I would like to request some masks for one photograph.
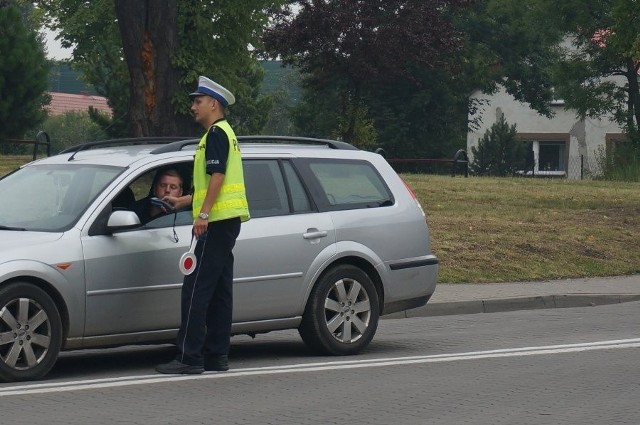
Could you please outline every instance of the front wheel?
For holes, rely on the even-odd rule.
[[[376,332],[380,313],[378,297],[374,284],[366,273],[357,267],[349,265],[340,265],[330,270],[323,275],[311,292],[302,320],[299,331],[304,342],[311,348],[323,354],[342,355],[356,354],[367,346]]]
[[[55,304],[47,293],[35,285],[24,283],[14,283],[0,289],[0,380],[7,381],[14,381],[31,380],[41,378],[47,374],[56,362],[62,343],[62,327],[60,315]]]

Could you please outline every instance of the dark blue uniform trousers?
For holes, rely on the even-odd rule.
[[[233,275],[234,257],[232,251],[240,231],[241,222],[238,217],[209,223],[206,235],[198,239],[194,253],[197,259],[196,267],[192,274],[184,277],[181,298],[181,325],[177,336],[178,360],[188,365],[202,365],[206,356],[227,355],[229,351],[233,301]]]

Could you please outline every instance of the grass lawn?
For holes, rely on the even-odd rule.
[[[573,181],[562,179],[546,179],[458,177],[423,175],[402,175],[414,190],[427,214],[433,250],[441,261],[439,282],[493,282],[542,280],[573,277],[604,276],[640,273],[640,184],[597,181]]]
[[[578,277],[607,276],[640,273],[640,183],[629,183],[597,181],[573,181],[562,179],[548,179],[457,177],[416,174],[401,175],[414,190],[424,208],[430,230],[433,250],[440,260],[439,282],[459,283],[523,281]],[[30,156],[0,156],[0,176],[30,160]]]
[[[22,155],[18,156],[10,155],[0,155],[0,177],[28,162],[32,161],[32,155]]]

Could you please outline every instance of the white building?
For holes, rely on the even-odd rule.
[[[467,134],[467,150],[470,162],[472,158],[472,147],[477,147],[480,140],[502,114],[509,125],[515,124],[519,140],[532,143],[535,165],[533,174],[543,176],[564,176],[571,179],[580,179],[599,173],[597,156],[612,143],[623,138],[622,130],[615,122],[605,119],[591,119],[579,120],[574,110],[565,110],[563,100],[552,102],[552,109],[555,114],[552,118],[545,118],[527,105],[516,100],[503,89],[495,94],[486,95],[479,91],[472,94],[472,99],[482,100],[476,115],[470,116],[470,120],[479,116],[481,122],[479,128]]]

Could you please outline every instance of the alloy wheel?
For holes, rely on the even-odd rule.
[[[51,340],[52,330],[50,320],[44,308],[33,299],[25,298],[16,298],[6,303],[0,311],[0,358],[5,365],[14,370],[26,370],[31,369],[40,364],[48,353]]]
[[[368,328],[371,316],[371,305],[368,293],[358,281],[353,279],[344,278],[335,282],[328,293],[324,304],[326,325],[328,330],[337,341],[344,343],[351,343],[360,339]]]

